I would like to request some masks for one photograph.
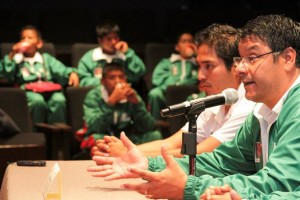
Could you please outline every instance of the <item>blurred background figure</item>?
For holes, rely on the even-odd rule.
[[[101,85],[90,91],[87,95],[84,102],[84,117],[87,127],[87,131],[84,139],[81,144],[81,149],[90,148],[95,145],[95,140],[102,139],[105,135],[109,135],[119,137],[122,130],[125,131],[134,143],[139,144],[150,141],[157,140],[162,138],[162,134],[156,130],[156,123],[154,119],[146,109],[145,104],[141,98],[131,86],[127,83],[124,67],[118,63],[109,63],[104,66],[102,73]]]
[[[43,46],[43,40],[40,31],[34,26],[29,25],[22,28],[20,34],[20,41],[13,45],[11,52],[3,57],[2,64],[3,66],[0,71],[1,77],[5,77],[15,85],[27,90],[26,93],[28,104],[32,118],[33,123],[41,123],[45,122],[49,123],[66,122],[66,100],[62,91],[62,88],[68,85],[77,86],[79,85],[79,78],[74,68],[68,67],[54,57],[47,53],[40,53],[39,51]]]
[[[152,83],[154,87],[149,91],[148,96],[148,103],[149,109],[153,117],[158,120],[161,119],[160,110],[166,106],[166,91],[168,86],[175,85],[191,85],[197,83],[197,66],[195,62],[196,45],[194,43],[192,34],[188,32],[184,32],[179,35],[174,48],[175,52],[168,58],[163,58],[156,66],[152,75]]]
[[[126,76],[129,83],[136,83],[142,78],[146,71],[146,68],[143,62],[135,52],[134,50],[129,47],[127,42],[120,40],[120,28],[115,22],[111,21],[107,21],[102,24],[97,25],[96,30],[99,47],[91,50],[85,53],[79,62],[78,67],[79,72],[86,76],[86,77],[82,79],[80,85],[85,86],[96,86],[100,84],[102,74],[102,70],[105,64],[113,62],[118,63],[124,66]]]

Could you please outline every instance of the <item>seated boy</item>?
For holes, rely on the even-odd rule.
[[[91,90],[87,95],[84,102],[84,117],[87,127],[87,131],[84,139],[81,144],[81,148],[90,148],[95,145],[95,140],[101,139],[106,135],[111,135],[119,137],[121,131],[125,131],[135,144],[139,144],[155,140],[161,139],[162,137],[161,133],[156,130],[156,123],[154,119],[146,109],[145,105],[141,98],[131,86],[127,82],[124,67],[117,63],[108,63],[103,67],[102,74],[101,85]]]
[[[1,77],[6,77],[7,80],[24,89],[26,88],[26,84],[33,83],[44,82],[57,83],[56,87],[63,87],[67,85],[75,86],[79,85],[79,78],[73,67],[67,67],[50,54],[44,53],[40,53],[39,50],[44,45],[40,31],[35,26],[26,26],[21,29],[19,42],[13,45],[11,52],[2,59],[2,67],[0,70]],[[34,123],[41,123],[45,122],[49,123],[66,122],[66,100],[63,93],[58,88],[58,91],[54,91],[49,95],[45,96],[38,92],[27,90],[26,93],[29,108],[33,122]],[[46,89],[49,89],[49,83]]]
[[[155,68],[152,77],[152,82],[155,87],[151,89],[148,95],[148,103],[152,116],[156,119],[161,119],[160,110],[166,106],[166,91],[168,86],[175,85],[196,85],[197,81],[197,66],[195,60],[195,53],[196,47],[193,41],[193,37],[189,32],[185,32],[180,34],[175,45],[174,49],[176,52],[171,55],[170,58],[165,58],[161,60]]]

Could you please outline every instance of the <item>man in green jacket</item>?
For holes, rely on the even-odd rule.
[[[43,42],[41,34],[37,28],[33,26],[24,26],[20,33],[20,41],[13,46],[11,52],[2,59],[2,67],[0,67],[0,77],[5,79],[9,82],[14,84],[24,89],[26,84],[31,83],[45,82],[50,82],[59,84],[63,87],[70,85],[75,86],[79,85],[79,78],[74,68],[68,67],[51,55],[46,53],[40,53],[39,50],[43,46]],[[49,123],[66,122],[66,100],[62,91],[58,91],[52,92],[50,96],[45,96],[40,93],[33,91],[26,91],[27,100],[33,123],[41,123],[45,122]]]
[[[161,199],[197,199],[210,186],[219,186],[227,184],[234,189],[240,191],[243,199],[248,197],[242,192],[243,188],[252,187],[259,190],[267,195],[275,191],[292,192],[300,185],[300,176],[299,172],[300,166],[300,133],[300,97],[300,56],[300,27],[298,23],[287,17],[279,15],[266,15],[247,22],[241,30],[241,38],[238,45],[240,57],[235,57],[236,72],[241,78],[246,91],[245,97],[258,103],[255,108],[238,131],[234,139],[224,143],[212,152],[196,156],[196,175],[189,175],[189,157],[174,159],[166,153],[166,146],[161,147],[162,157],[146,158],[127,138],[125,134],[121,134],[121,138],[128,150],[127,154],[119,158],[101,157],[93,157],[98,166],[90,167],[88,171],[94,171],[93,175],[103,177],[107,180],[123,178],[142,178],[148,182],[140,184],[122,184],[123,188],[137,191],[149,198]],[[198,51],[204,46],[198,46]]]
[[[97,26],[96,29],[99,47],[86,52],[80,60],[78,64],[78,68],[79,72],[85,77],[81,80],[80,85],[83,86],[99,86],[102,74],[102,70],[103,66],[107,63],[113,62],[117,62],[121,64],[125,67],[125,72],[129,83],[137,83],[143,76],[146,72],[146,68],[143,62],[134,51],[134,50],[128,47],[128,43],[120,40],[120,28],[115,22],[111,21],[107,21]]]
[[[133,142],[139,144],[163,138],[160,132],[156,130],[156,123],[154,119],[146,109],[144,102],[132,87],[127,83],[124,68],[123,66],[117,63],[109,63],[104,66],[102,73],[101,85],[91,90],[87,95],[84,102],[84,117],[87,127],[87,131],[84,139],[81,145],[81,148],[90,148],[95,145],[94,140],[101,139],[106,135],[111,135],[119,137],[121,131],[126,131]]]
[[[193,37],[190,33],[186,32],[180,34],[175,45],[174,49],[177,53],[173,53],[169,58],[163,58],[156,66],[152,75],[152,84],[155,86],[148,92],[148,103],[152,116],[156,119],[162,119],[160,114],[160,110],[166,106],[166,91],[168,86],[175,85],[196,85],[197,81],[197,67],[194,56],[196,49],[194,42]],[[203,97],[206,95],[202,93]]]

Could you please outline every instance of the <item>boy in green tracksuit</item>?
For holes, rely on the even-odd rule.
[[[20,33],[20,41],[14,45],[11,52],[3,58],[0,70],[1,78],[5,77],[7,81],[12,83],[24,89],[26,84],[40,81],[44,81],[58,83],[63,87],[69,85],[77,86],[79,83],[79,77],[73,68],[66,66],[54,57],[46,53],[40,53],[38,50],[44,45],[39,30],[33,26],[25,26]],[[32,91],[26,91],[27,100],[33,123],[41,123],[45,122],[49,123],[66,122],[66,99],[61,91],[54,92],[47,98],[40,93]]]
[[[152,83],[154,87],[148,94],[148,103],[152,116],[156,119],[161,119],[160,110],[166,106],[166,91],[168,86],[175,85],[189,85],[196,84],[198,80],[197,77],[197,67],[194,56],[195,50],[195,45],[193,42],[193,36],[189,33],[185,32],[180,34],[178,38],[175,46],[175,50],[177,53],[172,54],[169,58],[165,58],[161,60],[155,68],[152,77]]]
[[[126,131],[131,139],[137,144],[139,144],[163,138],[160,132],[155,130],[156,126],[155,120],[146,109],[145,104],[136,92],[126,81],[126,78],[123,66],[117,63],[109,63],[104,66],[102,73],[101,85],[95,88],[87,94],[84,103],[84,117],[87,127],[87,131],[84,139],[81,145],[81,148],[90,148],[95,145],[94,140],[101,139],[106,135],[112,135],[119,137],[121,131]]]
[[[97,26],[96,29],[98,39],[99,47],[91,50],[84,54],[80,60],[78,66],[79,73],[82,73],[85,77],[81,80],[80,85],[83,86],[96,86],[100,84],[99,79],[101,79],[102,73],[102,68],[106,63],[117,62],[121,64],[125,67],[125,72],[129,83],[135,83],[139,81],[145,74],[146,68],[143,62],[134,51],[133,49],[129,48],[127,42],[123,41],[120,41],[120,30],[118,25],[111,21],[108,21],[104,23]]]
[[[196,156],[196,171],[195,175],[189,173],[190,161],[188,157],[174,159],[167,154],[167,147],[162,147],[162,157],[155,158],[142,156],[137,148],[122,134],[121,139],[129,151],[121,157],[117,158],[93,157],[99,167],[89,170],[95,172],[95,176],[104,176],[108,180],[123,178],[142,178],[149,182],[138,184],[123,184],[122,188],[134,190],[153,199],[185,199],[189,200],[198,199],[209,186],[219,186],[227,184],[235,190],[240,192],[241,198],[248,198],[247,193],[241,192],[243,188],[254,188],[269,196],[273,191],[286,192],[293,192],[300,186],[300,146],[300,125],[300,58],[300,28],[299,23],[282,15],[265,15],[249,21],[241,29],[238,47],[240,57],[234,57],[235,71],[242,81],[246,91],[245,95],[247,99],[258,103],[238,131],[234,139],[222,144],[211,153],[205,153]],[[214,66],[199,62],[200,67],[205,67],[214,71]],[[197,52],[208,51],[207,45],[200,45]]]

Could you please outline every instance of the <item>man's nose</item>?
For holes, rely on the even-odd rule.
[[[242,75],[247,73],[248,71],[248,69],[242,61],[241,63],[240,63],[236,65],[235,66],[235,73],[239,75]]]
[[[198,69],[198,80],[201,80],[199,81],[203,80],[207,79],[206,78],[205,72],[202,71],[204,70]]]

